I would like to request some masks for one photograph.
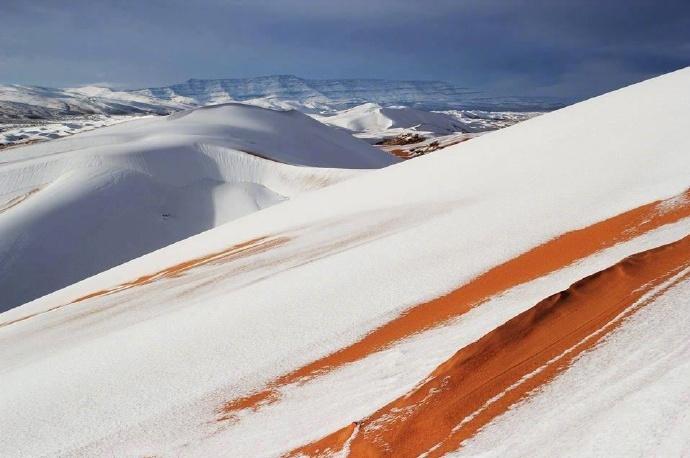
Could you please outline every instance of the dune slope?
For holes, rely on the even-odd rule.
[[[1,455],[281,456],[288,455],[412,456],[447,453],[525,454],[535,450],[566,455],[689,451],[685,377],[690,361],[686,343],[688,240],[690,233],[690,141],[686,128],[690,113],[690,69],[680,70],[516,125],[440,152],[353,177],[252,214],[128,262],[0,315],[0,409],[0,429],[8,433],[0,445]],[[40,195],[40,190],[7,211],[14,211]],[[652,419],[629,425],[647,409]],[[531,427],[548,417],[544,429]]]
[[[0,310],[5,310],[182,239],[282,201],[297,194],[341,180],[356,172],[327,167],[361,168],[380,167],[394,162],[393,158],[341,132],[324,126],[297,112],[282,112],[235,104],[200,109],[179,113],[166,118],[141,120],[52,142],[5,151],[0,159],[0,280]]]

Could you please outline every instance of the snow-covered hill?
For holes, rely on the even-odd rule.
[[[316,119],[325,124],[343,129],[370,143],[375,144],[401,158],[412,158],[460,143],[487,132],[512,125],[536,116],[542,113],[526,112],[489,112],[466,110],[452,110],[444,112],[425,111],[403,106],[384,107],[374,103],[367,103],[329,115],[310,114]]]
[[[291,199],[143,256],[0,315],[0,431],[0,456],[141,456],[440,456],[448,453],[473,456],[684,456],[690,452],[687,400],[690,395],[690,319],[690,136],[690,68],[586,101],[421,158],[373,171]],[[196,168],[162,160],[168,175]],[[8,211],[27,209],[31,196]],[[57,244],[59,231],[42,235]]]
[[[280,112],[239,104],[230,104],[181,112],[166,118],[140,120],[46,143],[5,151],[0,160],[0,309],[5,310],[136,257],[306,191],[337,181],[355,173],[318,167],[365,168],[381,167],[395,162],[392,157],[340,131],[329,128],[296,111]]]
[[[57,119],[72,116],[78,116],[102,114],[113,115],[142,114],[167,114],[185,107],[183,104],[175,104],[128,92],[113,91],[107,88],[97,87],[85,87],[70,89],[59,89],[31,86],[9,85],[0,85],[0,125],[4,122],[38,119]]]
[[[455,117],[442,113],[429,112],[406,107],[385,107],[372,103],[366,103],[330,116],[313,116],[318,120],[326,124],[345,129],[355,133],[365,134],[373,137],[389,135],[396,135],[406,131],[411,131],[441,135],[467,131],[467,127]]]

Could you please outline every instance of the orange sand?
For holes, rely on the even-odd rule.
[[[428,451],[428,456],[440,456],[459,447],[462,442],[498,415],[567,368],[578,355],[591,348],[622,323],[624,319],[655,299],[649,297],[639,301],[644,295],[690,265],[690,235],[678,242],[634,255],[607,269],[577,282],[567,290],[548,298],[462,349],[446,362],[439,366],[423,384],[379,410],[361,422],[357,431],[350,425],[316,442],[294,451],[292,455],[302,454],[316,456],[340,449],[349,438],[350,456],[387,456],[412,457]],[[686,273],[682,279],[675,278],[674,284],[690,276]]]
[[[585,228],[566,233],[523,254],[491,269],[446,295],[411,308],[395,319],[373,331],[362,339],[340,350],[277,378],[260,392],[229,401],[220,407],[219,421],[235,419],[235,412],[248,408],[256,409],[263,405],[279,400],[278,388],[292,383],[306,381],[322,373],[363,358],[413,334],[438,326],[466,312],[493,296],[557,270],[603,249],[636,237],[663,225],[675,222],[690,215],[690,189],[681,195],[667,201],[658,201],[639,207]]]
[[[154,273],[142,276],[136,279],[113,288],[94,292],[80,297],[69,303],[56,306],[49,309],[0,324],[0,328],[15,323],[74,304],[94,298],[109,295],[135,287],[151,283],[164,278],[171,278],[180,276],[191,269],[204,265],[215,264],[234,260],[267,251],[288,241],[289,237],[277,237],[273,238],[259,237],[233,246],[225,250],[180,263]]]
[[[204,265],[225,262],[257,254],[284,243],[290,240],[286,237],[281,237],[270,239],[265,237],[261,237],[244,242],[233,246],[225,250],[189,260],[175,265],[154,273],[145,275],[111,289],[94,292],[76,299],[72,303],[80,302],[91,298],[105,295],[142,285],[148,284],[160,279],[177,277],[189,270]]]

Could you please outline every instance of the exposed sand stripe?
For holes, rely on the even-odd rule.
[[[178,277],[190,270],[197,267],[231,261],[267,251],[272,248],[286,243],[289,239],[288,237],[261,237],[234,245],[224,250],[200,257],[174,265],[151,274],[147,274],[129,282],[124,283],[113,288],[97,291],[80,297],[68,303],[59,305],[46,310],[9,321],[0,324],[0,328],[44,314],[64,307],[91,299],[117,293],[132,288],[152,283],[160,279]]]
[[[359,341],[336,352],[279,377],[263,389],[248,396],[231,400],[220,407],[218,421],[234,420],[236,412],[245,409],[257,409],[262,406],[279,400],[278,388],[299,381],[307,380],[325,372],[363,358],[413,334],[438,326],[464,313],[493,296],[562,268],[603,249],[631,239],[661,226],[675,222],[690,215],[690,190],[672,198],[644,205],[583,229],[573,231],[562,235],[482,274],[471,281],[446,295],[411,308],[397,318],[378,328]]]
[[[567,368],[578,355],[594,346],[629,317],[677,283],[690,277],[690,235],[682,240],[634,255],[607,269],[573,284],[569,289],[546,299],[462,349],[438,368],[417,388],[385,406],[358,424],[357,432],[349,426],[313,443],[292,452],[293,456],[304,455],[313,456],[326,455],[342,448],[346,439],[350,456],[439,456],[456,449],[480,428]]]
[[[282,244],[290,240],[286,237],[280,237],[274,238],[260,237],[233,246],[225,250],[189,260],[175,265],[154,273],[145,275],[111,289],[104,290],[92,293],[73,300],[74,304],[91,298],[110,294],[135,287],[151,283],[162,278],[172,278],[177,277],[189,270],[204,265],[222,263],[264,252],[271,248]]]
[[[38,192],[42,188],[35,188],[22,195],[14,197],[14,198],[1,205],[0,206],[0,214],[5,212],[10,209],[18,205],[26,200],[34,194]]]

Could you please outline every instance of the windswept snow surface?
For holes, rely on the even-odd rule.
[[[341,180],[355,173],[326,167],[357,168],[381,167],[395,162],[392,157],[342,132],[327,127],[298,112],[280,112],[244,105],[232,104],[182,112],[166,118],[140,120],[56,141],[4,151],[0,161],[0,310],[5,310],[141,255],[286,199],[302,192]]]
[[[684,69],[530,120],[439,153],[355,177],[255,213],[131,261],[0,315],[0,406],[1,456],[73,455],[279,456],[370,414],[427,379],[430,371],[455,351],[573,281],[620,261],[620,257],[688,236],[687,218],[626,240],[626,232],[612,235],[615,245],[490,299],[443,327],[420,330],[362,358],[281,387],[278,394],[227,412],[233,400],[259,392],[289,372],[348,347],[417,305],[470,283],[479,275],[555,238],[660,200],[682,195],[690,186],[687,124],[690,114],[690,69]],[[676,311],[656,316],[654,329],[627,322],[629,345],[655,347],[642,364],[661,356],[665,373],[647,384],[642,374],[606,397],[607,409],[589,397],[561,411],[575,383],[539,395],[544,400],[515,408],[526,409],[522,428],[563,411],[569,419],[556,419],[550,429],[530,429],[528,437],[510,436],[519,451],[562,444],[557,453],[601,455],[623,450],[611,442],[597,443],[598,436],[569,430],[569,420],[598,421],[614,436],[629,428],[629,410],[655,409],[655,424],[643,423],[623,449],[632,455],[648,452],[654,429],[674,432],[669,453],[687,452],[687,415],[657,415],[662,407],[686,398],[682,382],[689,355],[664,343],[678,341],[684,330],[680,324],[688,289],[681,284],[653,304]],[[474,451],[506,440],[501,418],[478,436]],[[623,357],[604,357],[609,373],[631,374],[632,364]],[[681,196],[653,209],[662,213],[687,204]],[[190,173],[195,168],[186,164],[165,169],[168,174]],[[590,378],[603,397],[607,374]],[[646,337],[658,327],[669,329],[652,342]],[[44,191],[38,191],[8,211],[21,208]],[[167,123],[208,115],[202,110]],[[630,405],[627,388],[640,398]],[[87,133],[55,144],[92,136]],[[138,121],[141,130],[154,121]]]

